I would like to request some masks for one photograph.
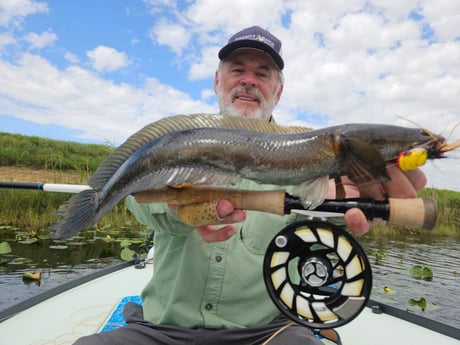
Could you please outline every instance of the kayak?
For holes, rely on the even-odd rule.
[[[143,269],[137,269],[129,262],[105,269],[60,286],[0,312],[0,344],[31,345],[71,344],[81,336],[111,329],[123,325],[121,310],[126,301],[140,302],[140,292],[153,275],[153,265],[148,265]],[[370,300],[361,313],[352,321],[336,329],[344,344],[363,345],[413,344],[422,345],[459,345],[460,337],[460,329]]]

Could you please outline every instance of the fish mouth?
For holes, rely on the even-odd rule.
[[[447,143],[445,138],[440,135],[436,135],[426,129],[421,129],[424,135],[428,136],[430,138],[423,144],[419,146],[426,149],[428,153],[428,157],[431,159],[436,158],[442,158],[444,157],[443,153],[452,150]]]

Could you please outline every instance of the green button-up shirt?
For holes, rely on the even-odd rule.
[[[280,216],[260,212],[248,211],[245,222],[235,224],[239,232],[225,242],[205,243],[194,229],[182,223],[173,212],[164,204],[139,204],[130,196],[127,201],[128,207],[138,220],[154,229],[155,233],[154,275],[142,292],[145,319],[156,324],[170,324],[193,328],[239,328],[270,323],[280,313],[268,295],[263,278],[263,261],[266,248],[274,236],[283,228],[296,219],[296,215]],[[250,181],[245,180],[234,187],[246,189],[276,189],[276,186],[262,186]]]

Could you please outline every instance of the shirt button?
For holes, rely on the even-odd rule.
[[[213,307],[211,303],[209,303],[205,305],[205,309],[208,310],[212,310]]]
[[[215,259],[217,262],[221,262],[222,261],[222,257],[219,255],[218,254],[215,258]]]

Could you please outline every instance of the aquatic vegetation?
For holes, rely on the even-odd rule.
[[[432,280],[433,278],[433,273],[432,269],[426,266],[422,265],[415,265],[410,269],[410,273],[412,277],[412,278],[426,280]]]
[[[415,306],[419,307],[424,312],[427,307],[427,302],[425,298],[423,297],[422,297],[418,299],[409,299],[408,303],[409,303],[410,306]]]

